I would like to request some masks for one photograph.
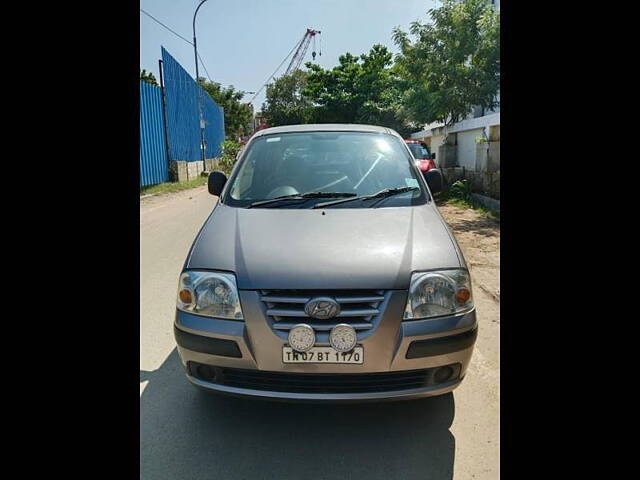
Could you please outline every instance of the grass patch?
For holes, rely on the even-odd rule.
[[[466,180],[465,180],[455,182],[447,192],[443,192],[438,198],[438,203],[453,205],[459,208],[470,209],[476,210],[479,213],[495,220],[500,221],[500,212],[486,207],[472,197],[470,188]]]
[[[482,205],[476,201],[472,199],[462,199],[455,197],[449,197],[443,194],[443,198],[439,198],[438,201],[444,203],[455,206],[459,208],[470,209],[476,210],[480,214],[486,215],[500,222],[500,211],[490,209]]]
[[[167,182],[149,186],[143,187],[140,190],[140,195],[161,194],[171,193],[194,188],[207,184],[208,177],[200,176],[197,178],[183,182]]]

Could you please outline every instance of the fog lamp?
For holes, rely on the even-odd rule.
[[[448,366],[444,366],[437,369],[434,374],[434,378],[436,383],[442,383],[450,379],[453,374],[453,370],[452,368]]]
[[[332,347],[339,352],[347,352],[351,350],[355,347],[357,340],[356,330],[350,324],[337,324],[330,332],[329,340]]]
[[[293,349],[299,352],[305,352],[312,348],[315,342],[315,333],[311,326],[304,324],[297,324],[289,331],[288,338],[288,342]]]

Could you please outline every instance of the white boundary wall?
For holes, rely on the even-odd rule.
[[[448,128],[448,134],[457,133],[457,157],[458,165],[470,168],[475,168],[476,157],[475,138],[483,135],[483,131],[488,138],[489,134],[489,127],[493,126],[500,125],[500,113],[498,112],[480,117],[467,119],[463,121],[459,122]],[[424,130],[411,134],[411,139],[423,139],[430,143],[430,151],[437,152],[444,139],[443,124],[435,123],[426,126]]]

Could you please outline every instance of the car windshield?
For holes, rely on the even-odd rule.
[[[396,189],[404,187],[418,187],[413,190],[397,192],[378,203],[375,207],[416,205],[426,202],[426,196],[415,167],[401,139],[389,134],[358,132],[302,132],[265,135],[250,142],[240,164],[230,179],[230,187],[223,202],[233,206],[265,208],[311,208],[314,204],[331,200],[331,194],[335,194],[336,199],[352,196],[365,196],[374,194],[386,189]],[[373,200],[359,200],[336,205],[335,208],[368,208]],[[259,202],[285,196],[294,198],[254,205]],[[302,194],[311,194],[303,198]]]
[[[425,159],[430,157],[429,152],[425,147],[420,144],[419,144],[412,143],[407,145],[416,159]]]

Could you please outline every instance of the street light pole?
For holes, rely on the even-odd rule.
[[[196,17],[200,7],[208,0],[201,0],[201,1],[195,11],[193,19],[193,40],[195,64],[197,91],[197,99],[199,114],[200,140],[201,158],[203,166],[203,169],[206,169],[205,160],[204,126],[204,122],[201,97],[201,88],[199,84],[198,55],[197,51],[196,28]]]

